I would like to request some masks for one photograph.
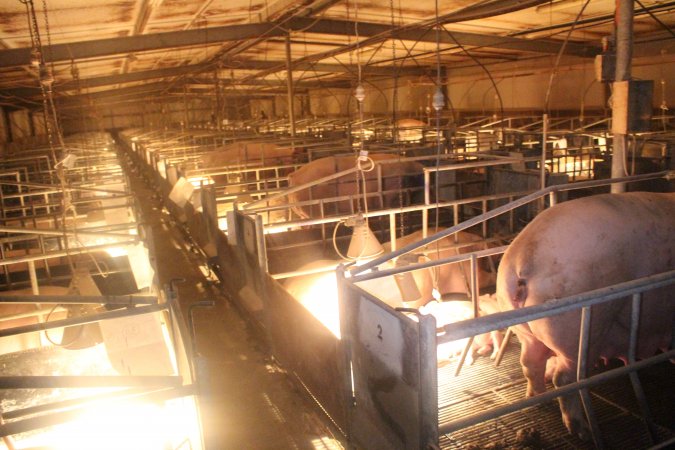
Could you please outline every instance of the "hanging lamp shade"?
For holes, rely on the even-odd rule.
[[[354,259],[363,259],[372,258],[384,252],[384,249],[368,226],[363,217],[358,217],[355,223],[349,247],[347,253],[347,257]]]

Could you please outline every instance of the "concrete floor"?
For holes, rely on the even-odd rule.
[[[130,174],[131,185],[141,210],[141,220],[150,229],[155,251],[157,277],[162,286],[173,279],[182,278],[186,281],[177,284],[179,301],[187,321],[189,305],[200,300],[215,300],[215,307],[193,309],[193,313],[201,388],[199,399],[206,446],[208,450],[233,449],[343,449],[334,432],[326,425],[327,419],[309,399],[295,387],[290,378],[263,350],[264,344],[235,308],[199,268],[203,261],[199,255],[190,251],[181,231],[172,222],[151,189],[142,182],[140,177]]]

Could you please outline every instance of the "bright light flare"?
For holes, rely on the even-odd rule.
[[[557,163],[553,164],[553,173],[560,173],[577,174],[577,178],[582,177],[584,178],[593,176],[593,165],[594,160],[589,157],[562,156]]]
[[[211,177],[207,176],[196,176],[194,177],[189,177],[188,180],[195,188],[199,188],[203,185],[211,185],[215,183],[213,179]]]
[[[105,249],[106,253],[108,253],[109,256],[113,257],[126,256],[128,253],[126,247],[110,247]]]
[[[198,421],[195,408],[185,404],[186,398],[168,401],[163,405],[132,401],[125,401],[102,405],[89,410],[76,419],[63,425],[55,427],[50,431],[41,435],[39,439],[52,450],[120,450],[159,450],[185,448],[191,448],[185,443],[190,439],[193,448],[198,448],[199,433],[194,434],[198,428]],[[26,445],[25,441],[20,445]]]
[[[447,301],[443,302],[433,301],[418,309],[423,314],[431,314],[436,318],[437,329],[449,324],[473,318],[473,307],[471,302],[463,301]],[[466,346],[468,339],[461,339],[437,345],[437,357],[439,360],[444,359],[450,359],[454,356],[460,354]]]
[[[304,307],[339,339],[341,338],[340,329],[339,311],[337,293],[337,284],[336,277],[334,272],[327,272],[313,276],[312,282],[307,285],[306,289],[298,299]]]

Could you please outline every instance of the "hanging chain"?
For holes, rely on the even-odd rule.
[[[50,66],[48,70],[47,77],[48,86],[49,88],[47,94],[51,113],[53,117],[54,129],[58,142],[62,149],[65,149],[62,132],[60,128],[53,97],[53,93],[51,86],[54,80],[54,63],[51,57],[51,36],[48,18],[48,9],[46,0],[42,1],[46,37],[48,49],[50,53]],[[36,22],[36,26],[37,28],[37,19],[35,16]],[[36,35],[38,33],[36,28]]]
[[[51,40],[49,23],[48,18],[48,12],[46,0],[43,0],[43,11],[45,26],[45,30],[47,39],[47,43],[50,54],[50,64],[53,71],[54,65],[54,63],[51,57]]]
[[[391,64],[394,70],[394,91],[392,94],[392,118],[394,122],[394,142],[398,142],[398,137],[396,134],[397,129],[396,124],[396,108],[398,105],[398,77],[396,71],[396,39],[392,34],[391,39]],[[391,26],[392,30],[396,28],[396,23],[394,15],[394,0],[389,0],[389,10],[391,18]]]
[[[40,39],[34,6],[32,0],[21,0],[26,6],[27,15],[32,48],[31,53],[31,64],[38,69],[38,82],[41,89],[43,108],[43,113],[50,151],[53,165],[57,161],[56,158],[53,140],[53,130],[51,120],[51,116],[49,112],[49,104],[45,85],[43,81],[47,75],[43,56],[41,51],[42,47]]]
[[[52,160],[55,164],[57,160],[55,149],[54,136],[61,148],[65,147],[63,141],[62,135],[59,124],[53,97],[52,87],[54,82],[53,71],[53,61],[51,67],[47,66],[44,55],[35,8],[33,0],[20,0],[26,5],[32,46],[31,57],[31,64],[38,69],[38,78],[42,95],[45,123]],[[43,0],[43,5],[47,36],[47,41],[50,46],[51,42],[48,23],[48,14],[46,2],[47,1]]]
[[[31,64],[38,68],[38,81],[42,92],[45,124],[52,161],[56,164],[57,160],[54,143],[55,134],[62,149],[65,149],[59,125],[54,102],[52,89],[54,81],[52,69],[46,64],[33,0],[20,0],[26,5],[32,46],[31,57]],[[70,193],[66,184],[65,169],[63,165],[55,166],[56,174],[62,191],[61,214],[64,247],[70,268],[74,271],[74,265],[69,250],[69,239],[67,233],[67,215],[71,212],[75,213]],[[47,8],[45,0],[43,0],[45,23],[48,24],[47,17]],[[50,43],[50,38],[47,24],[47,39]]]
[[[398,95],[398,81],[396,61],[396,40],[394,35],[391,36],[392,48],[392,58],[393,78],[394,86],[393,84],[392,103],[392,118],[394,126],[393,129],[393,138],[394,144],[398,142],[397,126],[396,121],[396,115],[398,103],[397,99]],[[394,0],[390,0],[390,17],[392,30],[396,29],[395,16],[395,11]]]
[[[355,94],[357,99],[359,122],[359,132],[360,136],[359,141],[359,156],[365,151],[365,139],[363,101],[365,93],[362,84],[362,73],[360,53],[360,40],[358,26],[358,0],[355,0],[354,13],[355,14],[354,25],[356,44],[357,74],[357,85]],[[365,187],[365,174],[360,170],[355,171],[355,176],[357,199],[361,198],[361,182],[362,178]],[[357,213],[361,215],[361,202],[357,200]],[[365,207],[367,208],[367,198],[364,198]],[[357,157],[357,165],[358,163],[358,155]]]
[[[396,147],[399,141],[397,119],[398,97],[398,89],[397,50],[395,35],[391,35],[392,47],[393,88],[392,97],[392,123],[393,121],[392,134],[393,141]],[[399,184],[398,189],[398,194],[399,208],[402,209],[404,205],[403,192],[404,187],[403,178],[406,173],[401,173],[398,177]],[[396,28],[394,0],[390,0],[390,17],[392,31]],[[404,213],[399,212],[400,221],[401,235],[405,235],[406,225],[406,217]],[[401,160],[402,157],[400,149],[397,148],[399,168],[404,167]]]
[[[353,63],[353,59],[351,47],[351,35],[347,33],[347,47],[351,49],[350,50],[348,53],[349,61],[349,66],[351,67]],[[348,23],[350,20],[350,11],[349,0],[345,0],[346,15],[346,19]],[[356,24],[355,27],[356,29]]]

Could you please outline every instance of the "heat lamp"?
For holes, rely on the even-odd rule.
[[[372,258],[384,252],[384,249],[368,226],[367,222],[363,216],[360,214],[348,220],[347,225],[353,224],[353,230],[351,239],[347,254],[347,258],[358,260]]]

